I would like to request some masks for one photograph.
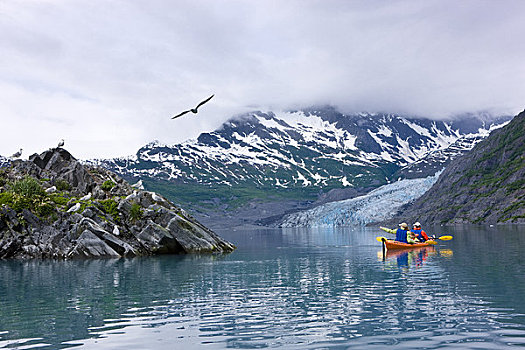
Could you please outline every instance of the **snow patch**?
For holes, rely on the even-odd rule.
[[[346,176],[344,176],[341,180],[342,184],[344,187],[353,186],[352,183],[351,183],[348,181]]]

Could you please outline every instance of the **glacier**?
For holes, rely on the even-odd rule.
[[[423,195],[437,180],[442,171],[440,171],[434,175],[423,178],[402,180],[382,186],[362,196],[350,199],[334,202],[327,203],[308,210],[294,213],[286,215],[277,225],[281,227],[319,227],[342,226],[363,226],[370,223],[390,219],[402,205],[409,203]]]

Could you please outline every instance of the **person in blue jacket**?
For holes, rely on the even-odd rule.
[[[380,227],[383,231],[391,233],[396,234],[396,236],[395,240],[399,242],[412,244],[417,242],[410,236],[410,230],[408,224],[403,222],[404,223],[399,224],[400,228],[396,229],[389,229],[384,227]]]

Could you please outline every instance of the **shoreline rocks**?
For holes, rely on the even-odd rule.
[[[64,149],[56,148],[31,156],[28,161],[16,160],[8,167],[0,168],[0,258],[55,258],[59,259],[144,256],[160,254],[225,253],[233,251],[235,247],[201,224],[182,209],[158,194],[134,188],[121,178],[107,170],[99,167],[83,165]]]

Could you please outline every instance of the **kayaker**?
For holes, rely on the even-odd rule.
[[[399,224],[400,228],[396,229],[389,229],[384,227],[380,227],[383,231],[391,233],[396,234],[396,236],[395,240],[399,242],[405,243],[409,243],[411,244],[416,243],[414,239],[411,238],[409,234],[410,230],[408,224],[403,222],[404,223]]]
[[[422,230],[421,225],[419,222],[415,222],[413,225],[413,229],[410,231],[414,233],[416,237],[420,242],[424,242],[430,239],[424,230]]]

